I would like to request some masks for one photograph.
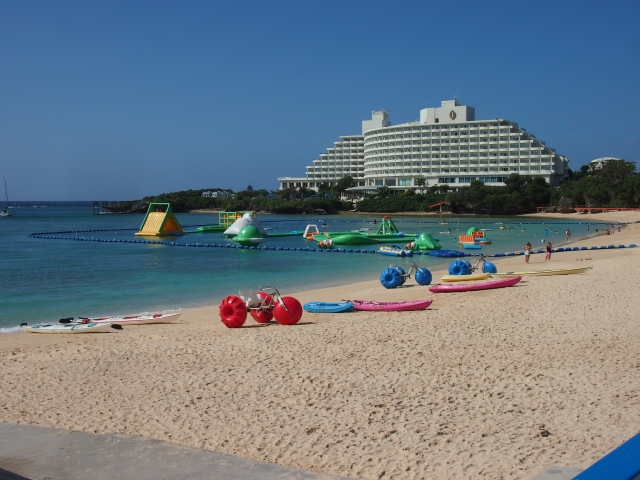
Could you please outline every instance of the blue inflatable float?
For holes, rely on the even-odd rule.
[[[415,275],[415,279],[418,284],[423,286],[428,285],[431,283],[432,279],[432,275],[430,271],[428,269],[424,268],[418,268],[416,271]]]
[[[450,275],[467,275],[471,273],[472,268],[470,263],[464,260],[456,260],[449,265],[448,271]]]
[[[405,273],[403,269],[399,267],[389,267],[382,272],[380,277],[380,281],[383,286],[388,289],[396,288],[404,284],[405,280]]]

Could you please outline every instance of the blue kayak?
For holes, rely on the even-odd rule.
[[[310,302],[303,305],[304,310],[313,313],[335,313],[348,312],[354,310],[353,304],[349,302],[332,303],[326,302]]]

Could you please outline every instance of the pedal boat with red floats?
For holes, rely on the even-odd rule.
[[[219,312],[222,323],[229,328],[239,328],[243,326],[249,313],[257,323],[269,324],[273,318],[281,325],[295,325],[303,315],[303,308],[299,301],[293,297],[282,296],[275,287],[263,286],[256,292],[250,289],[240,290],[238,296],[230,295],[224,298],[219,307]]]

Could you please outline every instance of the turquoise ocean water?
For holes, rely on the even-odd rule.
[[[407,267],[404,260],[376,254],[257,250],[202,247],[181,247],[152,244],[28,238],[30,233],[63,232],[64,237],[111,240],[135,240],[143,215],[93,215],[91,204],[79,202],[12,202],[12,217],[0,218],[0,333],[14,332],[22,321],[31,324],[73,316],[101,316],[174,310],[218,304],[221,299],[242,289],[271,285],[286,293],[359,281],[378,279],[380,272],[391,264]],[[548,240],[558,247],[563,243],[567,226],[571,229],[573,240],[593,234],[597,223],[546,221],[549,235],[545,236],[541,220],[489,217],[419,217],[397,216],[392,218],[401,231],[409,233],[429,232],[447,249],[461,250],[453,239],[471,227],[493,229],[486,234],[493,243],[482,249],[484,255],[519,250],[528,241],[536,248]],[[344,215],[316,218],[306,215],[260,215],[259,220],[273,233],[303,230],[307,224],[329,224],[320,231],[347,231],[365,228],[377,229],[370,221],[381,216]],[[185,244],[233,244],[221,234],[198,233],[170,239]],[[217,224],[218,214],[176,214],[182,226]],[[316,245],[297,236],[270,238],[265,245],[287,247],[312,247]],[[447,265],[451,260],[427,256],[413,256],[419,266],[430,268]],[[514,230],[500,231],[496,221],[515,226]],[[449,227],[453,234],[439,234]],[[438,224],[444,219],[449,222],[446,226]],[[369,245],[359,248],[376,249]]]

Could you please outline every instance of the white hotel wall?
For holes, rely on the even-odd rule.
[[[384,184],[393,189],[416,188],[416,178],[425,177],[428,186],[446,184],[454,188],[467,185],[475,177],[489,184],[503,185],[502,180],[512,173],[543,177],[552,185],[557,185],[568,173],[568,160],[512,122],[500,119],[476,121],[474,108],[460,105],[456,100],[442,102],[441,107],[421,109],[419,122],[391,126],[386,111],[373,112],[371,121],[362,121],[363,135],[344,136],[309,166],[307,166],[307,176],[298,178],[284,177],[278,179],[282,188],[295,187],[317,188],[320,183],[332,184],[346,175],[352,176],[360,189],[373,189]]]

